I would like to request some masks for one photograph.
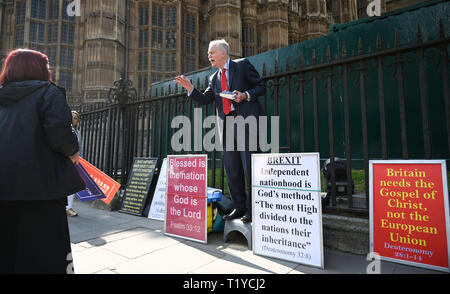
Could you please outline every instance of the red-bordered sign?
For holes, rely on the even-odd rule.
[[[110,203],[120,187],[120,184],[105,174],[87,161],[80,157],[80,163],[99,187],[102,191],[108,198],[101,199],[104,203],[110,204]]]
[[[166,205],[165,216],[165,234],[171,235],[203,243],[207,243],[207,155],[168,155],[167,184]]]
[[[370,161],[370,250],[377,253],[385,260],[437,270],[449,272],[449,243],[450,237],[448,191],[445,160],[425,160],[421,161],[407,160],[399,161]]]

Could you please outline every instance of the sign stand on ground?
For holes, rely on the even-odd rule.
[[[431,269],[449,272],[449,258],[450,254],[449,247],[450,236],[448,191],[445,160],[375,160],[369,162],[370,230],[370,251],[378,253],[383,260]]]
[[[149,219],[159,220],[163,221],[165,216],[165,204],[167,188],[167,158],[164,158],[160,171],[155,191],[153,196],[149,214],[148,215]]]
[[[145,207],[146,201],[148,196],[158,158],[135,158],[132,167],[131,171],[128,178],[128,182],[125,191],[121,207],[119,211],[122,212],[142,216],[143,211]]]
[[[252,247],[255,254],[271,257],[322,268],[324,267],[323,250],[321,202],[320,189],[320,162],[319,153],[292,153],[272,154],[252,154],[252,168],[253,228]]]
[[[164,232],[165,234],[203,243],[207,243],[207,155],[168,155],[167,183],[166,204],[165,213]]]

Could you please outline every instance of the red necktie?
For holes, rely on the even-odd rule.
[[[228,91],[228,85],[225,71],[227,70],[224,68],[222,69],[221,78],[221,85],[222,91]],[[228,115],[231,109],[231,102],[229,99],[225,98],[224,97],[222,102],[223,106],[223,112],[226,114],[224,115]]]

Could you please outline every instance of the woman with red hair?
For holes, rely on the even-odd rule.
[[[0,234],[0,273],[66,273],[70,270],[71,252],[68,226],[65,208],[68,196],[85,188],[74,166],[79,161],[77,138],[71,127],[72,116],[67,101],[64,88],[56,86],[52,81],[49,64],[47,56],[37,51],[26,49],[18,49],[11,52],[7,57],[0,75]]]

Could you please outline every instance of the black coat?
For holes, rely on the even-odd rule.
[[[45,200],[61,198],[84,189],[85,185],[68,156],[75,154],[79,150],[76,134],[71,130],[72,115],[66,99],[65,90],[49,82],[30,80],[31,81],[12,82],[0,87],[0,200]]]

